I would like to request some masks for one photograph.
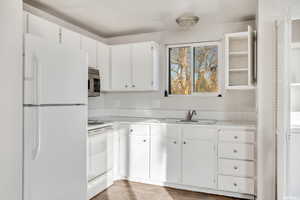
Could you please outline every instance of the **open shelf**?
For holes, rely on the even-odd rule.
[[[240,55],[246,55],[244,56],[248,55],[248,51],[232,51],[228,53],[230,54],[229,55],[237,56]]]
[[[229,71],[232,72],[246,71],[248,71],[248,68],[230,68]]]
[[[294,43],[300,43],[300,19],[296,19],[298,20],[292,20],[291,27],[292,25],[291,38],[291,42]]]
[[[294,49],[300,49],[300,42],[296,42],[298,43],[291,43],[291,48]]]
[[[300,48],[292,48],[290,52],[290,79],[292,83],[300,83]]]
[[[244,32],[225,34],[225,52],[226,74],[226,89],[236,89],[241,90],[252,89],[254,88],[253,79],[253,72],[252,70],[254,62],[253,63],[254,34],[252,28],[248,25],[248,31]]]
[[[248,72],[247,70],[245,71],[230,71],[229,76],[229,86],[248,86]]]

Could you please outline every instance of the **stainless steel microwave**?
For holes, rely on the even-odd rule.
[[[89,66],[88,75],[89,73],[88,82],[88,96],[91,97],[95,97],[100,96],[101,83],[100,78],[100,72],[99,70],[95,68],[90,68]]]

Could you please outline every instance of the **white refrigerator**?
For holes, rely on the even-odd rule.
[[[78,49],[71,49],[59,44],[53,44],[48,41],[32,35],[28,34],[24,38],[24,145],[24,200],[86,200],[87,194],[87,146],[87,106],[86,108],[88,92],[87,88],[88,74],[87,57],[85,53]]]

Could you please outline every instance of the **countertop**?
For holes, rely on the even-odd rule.
[[[256,129],[256,123],[251,121],[222,121],[214,120],[217,122],[213,124],[207,124],[187,123],[179,122],[180,119],[176,118],[155,118],[135,117],[111,116],[102,116],[100,117],[94,117],[90,119],[94,120],[103,121],[104,123],[100,125],[90,125],[88,126],[88,130],[92,130],[92,129],[105,127],[114,125],[117,123],[125,123],[146,124],[170,124],[191,125],[206,126],[227,127],[243,127]]]

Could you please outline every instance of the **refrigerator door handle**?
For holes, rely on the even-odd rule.
[[[38,66],[39,64],[37,56],[34,54],[33,53],[32,60],[33,76],[33,100],[34,104],[38,104],[39,102],[38,97],[39,99],[39,77]]]
[[[40,145],[41,141],[39,140],[41,140],[40,135],[40,113],[39,108],[37,108],[36,115],[36,120],[34,121],[37,121],[36,126],[35,125],[36,129],[34,139],[33,145],[34,143],[32,154],[32,160],[36,160],[38,157],[40,150]]]

